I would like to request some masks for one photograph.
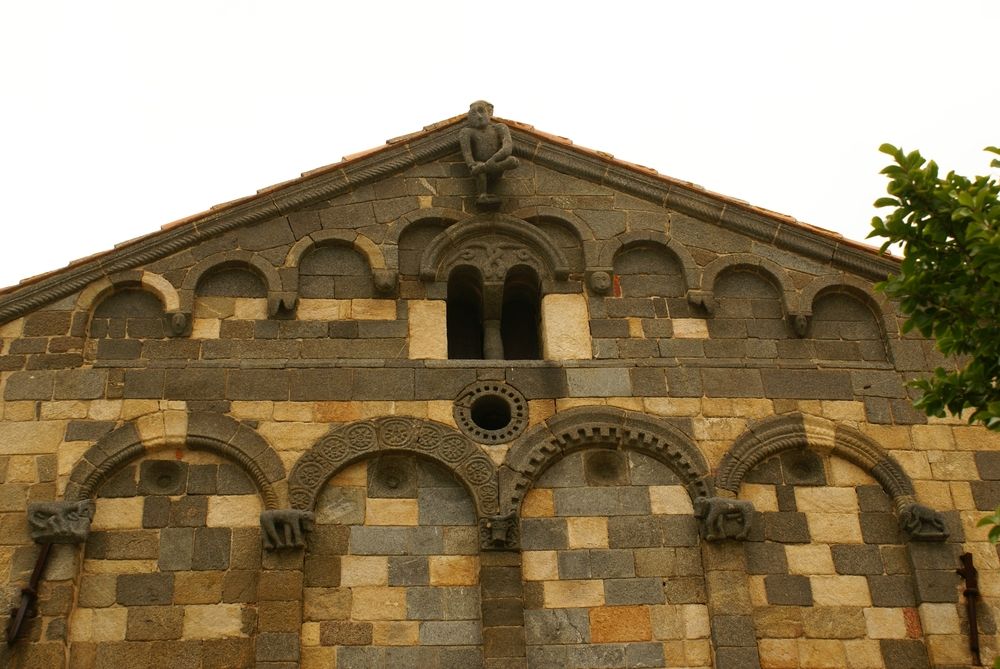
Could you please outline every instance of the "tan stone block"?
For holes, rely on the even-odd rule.
[[[953,501],[951,497],[951,489],[949,483],[945,481],[921,480],[915,480],[913,483],[918,501],[935,509],[947,509],[953,507]]]
[[[556,410],[554,400],[548,399],[542,399],[540,400],[528,400],[529,425],[532,426],[542,422],[555,415]]]
[[[768,605],[764,576],[762,575],[747,575],[748,589],[751,605],[754,607],[763,607]]]
[[[645,336],[640,318],[628,317],[626,319],[628,330],[628,336],[631,338],[644,338]]]
[[[656,415],[665,416],[697,416],[701,411],[701,400],[696,398],[643,398],[643,405],[646,412]]]
[[[346,555],[341,557],[341,585],[345,587],[362,586],[373,586],[388,585],[388,567],[387,556],[372,556]]]
[[[813,638],[839,639],[858,638],[864,638],[866,631],[866,624],[860,608],[852,606],[815,606],[802,609],[803,629],[806,637]]]
[[[15,455],[10,457],[7,462],[5,483],[35,483],[37,480],[36,456],[19,456]]]
[[[759,639],[758,646],[761,669],[797,669],[799,665],[798,658],[798,647],[795,639]]]
[[[93,559],[91,560],[84,560],[84,565],[83,569],[85,574],[126,574],[149,573],[156,572],[158,568],[157,560],[121,560]]]
[[[13,422],[0,423],[0,455],[56,453],[66,427],[66,421],[60,420],[49,420],[47,421]]]
[[[746,429],[747,421],[741,418],[695,418],[693,422],[693,432],[696,440],[734,440],[740,437]]]
[[[800,667],[804,669],[837,669],[846,666],[846,656],[843,642],[837,640],[815,639],[798,639],[798,646]]]
[[[647,641],[652,638],[649,606],[610,606],[590,609],[589,613],[591,642],[596,643],[613,643],[635,641]]]
[[[350,588],[307,588],[303,590],[303,616],[305,620],[321,621],[326,620],[344,620],[350,617],[352,597]]]
[[[654,605],[649,607],[652,638],[656,640],[669,640],[685,638],[685,623],[682,605]]]
[[[300,298],[296,310],[297,319],[305,321],[309,320],[326,321],[346,319],[350,317],[350,300]]]
[[[954,481],[949,484],[951,494],[955,508],[961,510],[973,510],[977,508],[973,497],[970,483],[961,481]]]
[[[871,438],[884,448],[891,450],[908,450],[913,448],[908,427],[904,426],[895,426],[877,425],[865,423],[861,423],[859,426],[860,431]]]
[[[486,453],[497,467],[500,467],[503,463],[510,448],[510,444],[497,444],[495,445],[481,445],[481,447]]]
[[[562,608],[595,607],[604,605],[604,592],[603,581],[597,580],[563,580],[561,581],[544,581],[543,586],[543,596],[544,608]]]
[[[753,612],[754,624],[757,635],[762,638],[784,638],[793,639],[804,636],[805,632],[803,620],[804,607],[790,606],[769,606],[766,602],[761,605],[756,604]]]
[[[361,621],[372,620],[406,620],[406,588],[398,587],[357,587],[352,590],[352,619]]]
[[[174,604],[212,604],[221,602],[223,587],[223,573],[216,571],[194,571],[192,572],[176,572],[174,578]]]
[[[669,485],[665,486],[649,486],[649,492],[652,514],[693,514],[693,508],[690,496],[685,488],[680,485]]]
[[[326,401],[322,402],[317,402],[315,408],[315,421],[323,423],[350,422],[361,418],[360,405],[358,402],[345,401]]]
[[[732,398],[702,398],[701,403],[702,415],[706,417],[732,417],[736,415]]]
[[[707,326],[707,321],[703,319],[685,318],[677,318],[672,320],[673,332],[673,336],[678,339],[709,339],[709,334]]]
[[[608,532],[607,517],[572,517],[567,519],[567,532],[569,548],[573,549],[584,548],[608,548]]]
[[[607,402],[606,398],[560,398],[555,400],[557,412],[565,411],[570,409],[579,407],[606,406]]]
[[[99,399],[91,401],[88,410],[88,418],[95,420],[117,420],[122,414],[123,400],[106,400]]]
[[[274,402],[270,401],[232,401],[230,407],[230,415],[237,420],[246,420],[269,421],[273,419]]]
[[[371,498],[366,500],[365,513],[365,524],[383,526],[416,526],[418,522],[418,510],[417,499]]]
[[[18,319],[11,321],[0,326],[0,337],[7,338],[19,338],[23,332],[24,318],[18,318]]]
[[[427,402],[427,418],[440,423],[454,427],[457,427],[453,413],[453,402],[448,400],[432,400]]]
[[[240,495],[209,496],[207,502],[207,516],[206,525],[210,527],[258,527],[260,523],[260,515],[262,508],[259,496],[254,494]]]
[[[794,490],[797,508],[801,512],[848,513],[858,513],[857,495],[854,488],[825,486],[808,487],[804,486],[797,486]]]
[[[268,317],[268,307],[266,298],[234,298],[233,318],[240,320],[266,320]]]
[[[774,406],[772,401],[767,399],[753,398],[736,398],[732,400],[733,416],[747,419],[766,418],[774,415]]]
[[[608,406],[615,407],[632,411],[642,411],[643,407],[642,398],[624,397],[610,397],[605,399]]]
[[[394,412],[395,403],[390,401],[363,401],[358,403],[358,409],[360,418],[377,418],[388,415],[392,415]]]
[[[842,422],[846,422],[861,423],[867,420],[865,412],[864,403],[855,401],[821,401],[821,415],[827,419]]]
[[[77,419],[86,418],[88,411],[88,402],[73,400],[62,400],[62,401],[40,402],[40,419],[45,420]]]
[[[326,647],[310,647],[301,648],[300,669],[328,669],[336,666],[336,652],[337,648],[332,646]]]
[[[684,640],[685,664],[688,667],[712,667],[712,649],[710,639]]]
[[[926,638],[928,653],[932,666],[959,666],[963,667],[972,666],[972,661],[968,639],[965,635],[933,635]]]
[[[408,309],[409,359],[448,359],[447,347],[446,302],[442,300],[408,300]]]
[[[962,450],[980,451],[981,450],[1000,450],[1000,433],[993,431],[987,430],[979,426],[970,426],[964,425],[952,427],[952,432],[955,443],[957,449]]]
[[[937,451],[928,451],[927,455],[933,478],[937,480],[962,480],[966,481],[978,479],[978,470],[975,463],[973,451],[951,451],[947,452]]]
[[[0,403],[3,408],[3,412],[4,420],[13,422],[28,421],[34,421],[36,416],[35,411],[35,402],[31,401],[13,401]]]
[[[883,669],[884,665],[879,641],[870,639],[851,639],[844,641],[845,654],[847,659],[847,668],[852,669]]]
[[[431,586],[469,586],[478,584],[479,566],[479,556],[459,555],[451,555],[441,556],[429,556],[429,577]]]
[[[862,543],[863,541],[858,515],[846,513],[829,513],[807,512],[806,517],[811,538],[814,542],[833,543]],[[802,489],[797,487],[796,492]]]
[[[125,639],[127,620],[127,608],[122,607],[92,608],[77,607],[72,611],[69,624],[69,640],[74,641],[97,642],[120,641]]]
[[[218,339],[220,336],[221,324],[221,320],[216,318],[192,318],[192,325],[191,338],[196,339]]]
[[[955,444],[952,427],[945,425],[915,425],[911,427],[911,434],[914,448],[918,450],[933,450],[937,451],[946,450],[955,450]]]
[[[522,555],[522,572],[525,580],[534,581],[538,581],[559,580],[558,572],[557,553],[554,551],[525,551]]]
[[[275,402],[273,408],[273,420],[283,422],[301,422],[308,423],[314,421],[314,414],[315,404],[310,402]]]
[[[740,485],[739,498],[749,501],[754,505],[755,510],[762,513],[767,512],[774,512],[778,511],[778,507],[776,495],[775,486],[767,484],[744,483]]]
[[[418,418],[428,418],[428,401],[398,401],[394,403],[395,415],[400,416],[408,416]]]
[[[709,638],[711,633],[709,611],[707,606],[702,604],[686,604],[681,606],[682,616],[684,621],[685,639]]]
[[[554,515],[554,499],[552,490],[543,488],[533,488],[527,492],[522,502],[521,515],[523,518],[544,517],[550,517]]]
[[[789,544],[784,547],[788,564],[788,570],[790,574],[808,575],[821,574],[836,574],[830,546],[822,544]]]
[[[844,459],[837,457],[832,457],[827,460],[828,466],[828,485],[838,487],[851,487],[863,485],[873,485],[877,483],[868,473],[856,465]]]
[[[194,320],[205,318],[210,318],[223,319],[232,317],[235,309],[235,298],[231,297],[213,296],[196,296],[193,303],[193,308],[192,315]]]
[[[907,635],[907,630],[902,608],[898,608],[865,608],[863,612],[866,623],[867,637],[875,639],[904,639]]]
[[[688,662],[685,655],[685,643],[681,640],[668,640],[663,643],[664,653],[664,659],[667,667],[686,667],[695,666]]]
[[[321,626],[319,622],[304,622],[301,627],[300,637],[302,646],[305,647],[315,647],[320,645],[320,628]]]
[[[321,423],[287,422],[262,422],[258,428],[258,432],[278,451],[305,451],[312,447],[315,443],[329,431],[329,425]]]
[[[815,575],[810,577],[815,606],[852,606],[871,607],[871,600],[867,579],[863,576],[834,575]]]
[[[212,639],[238,637],[243,636],[243,606],[239,604],[213,604],[209,605],[191,605],[184,607],[183,638],[188,639]]]
[[[340,486],[367,487],[367,461],[361,461],[348,466],[341,470],[332,477],[327,485]]]
[[[923,451],[904,451],[900,450],[893,453],[893,457],[899,462],[905,472],[913,479],[931,479],[932,475],[929,462],[927,458],[927,453]]]
[[[726,440],[704,440],[699,442],[699,447],[708,462],[710,471],[717,469],[722,460],[729,451],[733,442]]]
[[[129,498],[101,498],[97,500],[95,514],[91,524],[91,530],[128,529],[137,529],[142,527],[142,516],[144,499],[140,497],[133,497]]]
[[[419,646],[419,621],[387,621],[373,623],[372,634],[372,646]]]
[[[952,635],[960,633],[960,619],[957,605],[950,603],[922,603],[918,608],[920,616],[921,625],[925,634],[932,635]]]
[[[357,320],[395,320],[397,312],[396,301],[387,299],[353,299],[351,302],[351,318]]]
[[[542,297],[541,314],[541,336],[544,359],[551,360],[592,359],[592,345],[589,326],[589,314],[585,295],[580,294],[549,294]]]

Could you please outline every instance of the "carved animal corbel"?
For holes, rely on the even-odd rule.
[[[288,291],[284,292],[273,292],[268,294],[268,315],[271,317],[284,318],[291,318],[294,314],[298,299],[297,293]]]
[[[716,307],[713,291],[704,290],[688,290],[686,294],[688,303],[696,307],[702,308],[709,315],[713,315]]]
[[[518,525],[516,514],[512,513],[507,515],[481,518],[479,522],[481,547],[482,550],[517,550],[520,545],[520,541]]]
[[[297,509],[264,510],[260,515],[263,545],[266,550],[274,550],[300,548],[305,546],[305,534],[312,530],[314,519],[313,512]]]
[[[695,517],[700,520],[700,528],[702,536],[708,541],[719,541],[730,538],[740,540],[744,540],[748,536],[755,511],[753,505],[750,501],[717,497],[699,497],[694,500]]]
[[[912,541],[919,541],[938,542],[946,540],[949,535],[946,529],[943,516],[935,510],[923,505],[915,503],[911,503],[904,506],[899,513],[899,521],[902,528]]]
[[[33,541],[40,544],[72,544],[85,542],[89,534],[91,521],[96,508],[94,501],[89,499],[80,501],[65,501],[34,503],[28,505],[27,512],[30,534]]]
[[[396,291],[398,273],[389,269],[378,268],[372,271],[375,291],[381,295],[391,295]]]

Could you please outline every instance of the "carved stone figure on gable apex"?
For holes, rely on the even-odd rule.
[[[494,191],[496,184],[505,171],[518,167],[519,163],[518,159],[512,156],[513,145],[509,130],[504,124],[492,122],[493,105],[482,100],[471,103],[467,124],[459,133],[459,141],[463,157],[476,181],[477,194],[476,205],[482,209],[494,209],[499,206],[500,200]]]

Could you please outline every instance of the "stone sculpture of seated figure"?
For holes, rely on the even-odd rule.
[[[493,208],[499,204],[499,199],[493,191],[497,182],[504,172],[517,167],[520,163],[512,154],[512,142],[509,130],[504,124],[492,122],[493,105],[484,101],[477,101],[470,105],[467,125],[458,134],[463,157],[476,181],[477,191],[477,205],[484,208]]]

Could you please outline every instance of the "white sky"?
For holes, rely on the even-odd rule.
[[[496,113],[662,172],[861,240],[866,237],[874,200],[884,192],[882,141],[917,149],[946,168],[972,175],[988,171],[987,145],[1000,144],[996,38],[1000,2],[989,0],[841,2],[488,2],[350,2],[173,0],[169,2],[8,0],[0,5],[0,285],[6,285],[156,230],[163,225],[457,114],[479,97],[494,102]]]

